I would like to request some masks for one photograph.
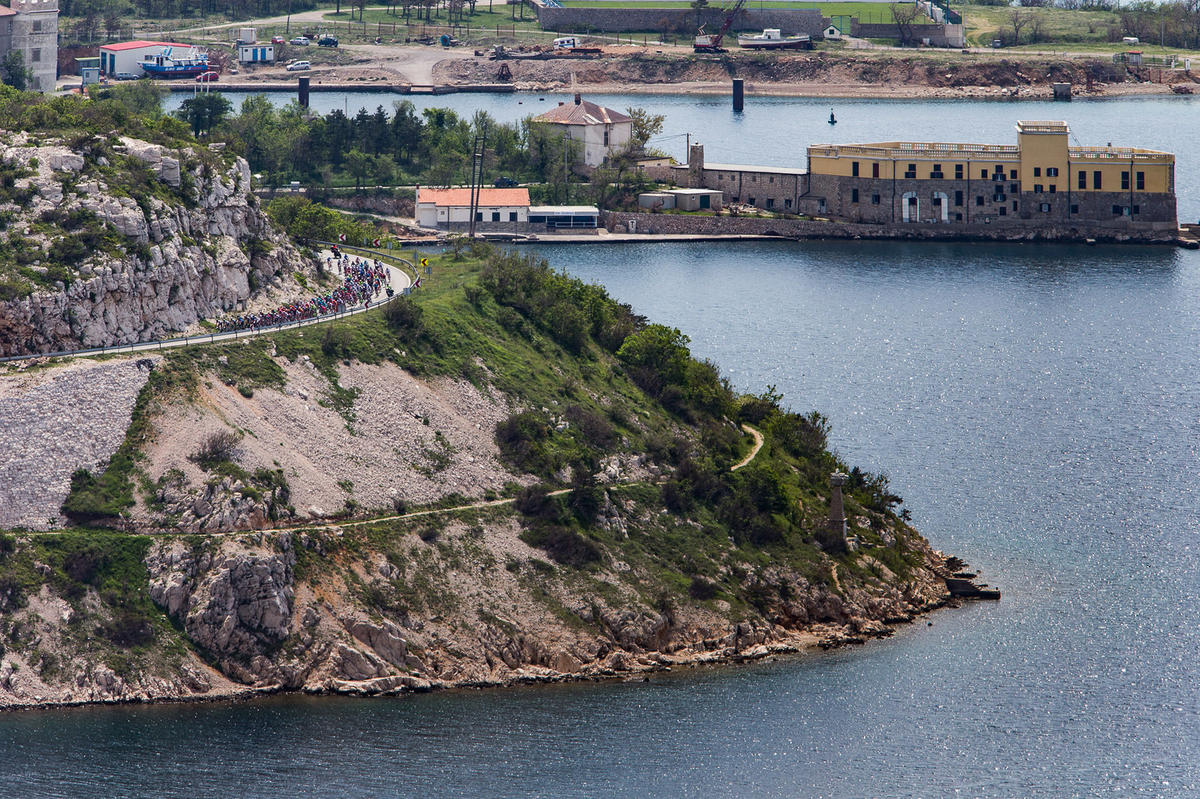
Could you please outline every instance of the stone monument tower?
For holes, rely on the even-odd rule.
[[[846,474],[839,472],[833,472],[830,477],[831,496],[830,503],[830,514],[819,541],[825,551],[834,554],[844,553],[848,550],[847,537],[847,531],[842,492],[842,488],[847,478]]]

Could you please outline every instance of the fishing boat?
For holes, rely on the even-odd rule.
[[[139,65],[149,77],[162,79],[183,78],[196,76],[209,71],[208,54],[193,47],[184,49],[168,46],[157,54],[147,54]]]
[[[780,29],[773,29],[767,28],[760,34],[739,34],[738,43],[740,47],[748,49],[812,49],[811,37],[803,34],[783,36]]]

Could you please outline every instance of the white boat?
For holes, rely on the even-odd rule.
[[[780,29],[764,29],[761,34],[739,34],[738,43],[742,48],[751,49],[811,49],[812,45],[810,35],[797,35],[783,36]]]

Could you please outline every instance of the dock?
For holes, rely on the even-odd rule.
[[[346,81],[330,82],[311,81],[309,87],[309,92],[371,92],[422,95],[441,95],[459,93],[515,93],[515,85],[502,83],[454,85],[438,85],[399,83]],[[238,92],[298,92],[297,82],[267,81],[257,81],[225,82],[220,80],[205,84],[205,91]],[[195,92],[197,84],[193,81],[156,81],[157,84],[173,92]]]

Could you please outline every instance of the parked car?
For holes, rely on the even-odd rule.
[[[140,75],[130,72],[118,72],[113,76],[115,80],[121,81],[134,80],[139,79]]]
[[[306,46],[310,45],[311,41],[308,37],[304,36],[298,36],[291,39],[290,42],[291,45],[300,46]]]
[[[494,186],[497,188],[507,188],[516,187],[519,185],[517,181],[509,177],[499,177],[494,182]]]
[[[196,76],[196,82],[213,82],[219,80],[219,73],[211,70]]]
[[[278,45],[285,44],[286,40],[283,36],[276,35],[271,38],[271,44]]]
[[[318,45],[322,47],[330,47],[337,48],[339,44],[338,40],[336,37],[325,35],[318,40]]]
[[[296,71],[307,70],[311,68],[310,62],[306,60],[299,61],[296,61],[287,65],[286,68],[287,71]]]

